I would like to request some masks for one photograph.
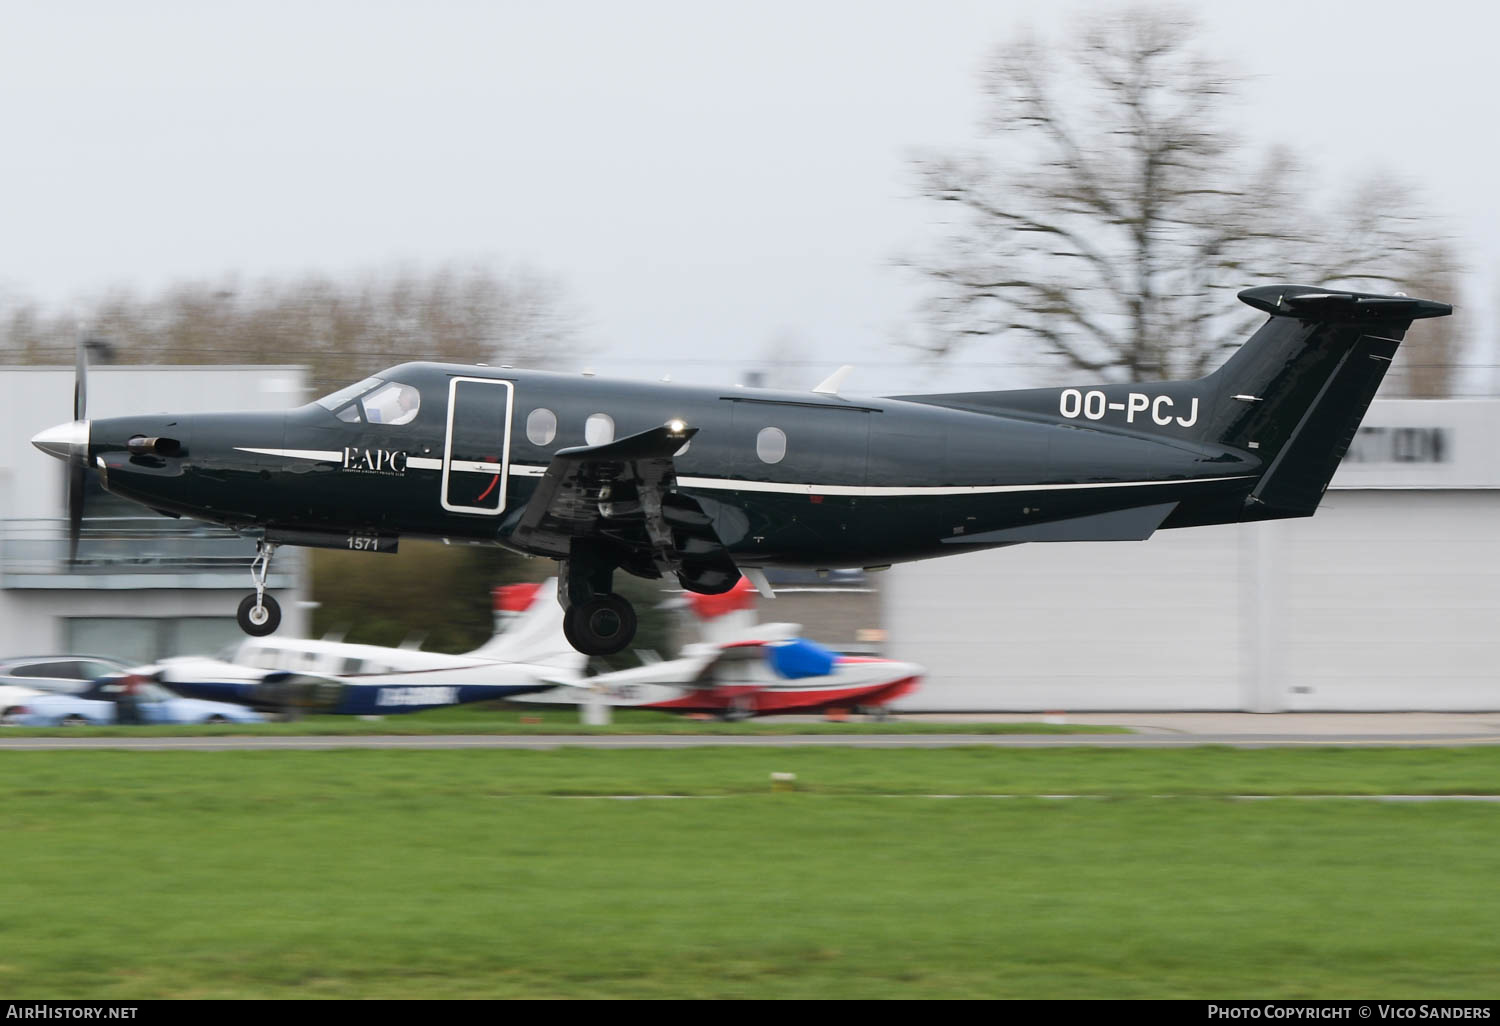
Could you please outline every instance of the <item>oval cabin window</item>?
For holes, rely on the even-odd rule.
[[[526,432],[528,440],[534,445],[543,446],[551,443],[556,436],[557,426],[557,418],[551,410],[544,408],[534,409],[529,415],[526,424]]]
[[[605,444],[614,440],[615,425],[613,420],[608,414],[596,413],[588,417],[585,427],[585,439],[587,444],[592,446]]]
[[[780,429],[773,427],[768,427],[761,430],[757,435],[756,446],[757,455],[764,462],[770,464],[778,463],[786,456],[787,444],[786,435]]]

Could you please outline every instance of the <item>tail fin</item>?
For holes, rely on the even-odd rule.
[[[1271,315],[1268,321],[1217,371],[1197,380],[1100,385],[1095,387],[897,396],[892,398],[990,415],[1056,418],[1100,429],[1188,442],[1203,447],[1236,449],[1254,456],[1264,469],[1243,509],[1234,511],[1230,519],[1254,520],[1310,515],[1315,509],[1412,320],[1450,315],[1450,305],[1425,300],[1289,285],[1256,287],[1238,293],[1242,301]],[[1195,523],[1222,522],[1228,510],[1201,514]]]
[[[752,637],[759,622],[757,610],[757,591],[747,578],[741,577],[731,589],[718,595],[708,595],[689,592],[685,593],[687,608],[695,620],[702,640],[717,644]]]
[[[502,633],[498,633],[482,646],[468,654],[477,658],[508,662],[527,663],[548,667],[554,670],[559,679],[568,679],[581,673],[588,658],[572,648],[563,634],[563,608],[557,600],[557,579],[549,579],[536,589],[529,606]]]
[[[1240,299],[1272,316],[1224,365],[1203,380],[1206,411],[1197,429],[1198,441],[1256,451],[1266,468],[1247,501],[1244,520],[1307,516],[1315,510],[1413,319],[1450,315],[1451,306],[1424,300],[1296,286],[1265,286],[1239,292]]]

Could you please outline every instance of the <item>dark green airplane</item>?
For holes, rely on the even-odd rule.
[[[85,469],[94,468],[106,489],[163,513],[222,524],[258,538],[252,594],[239,607],[240,626],[256,636],[275,631],[281,614],[264,586],[273,551],[281,543],[390,553],[402,535],[498,545],[560,560],[566,637],[582,653],[621,651],[635,634],[635,611],[612,588],[616,569],[649,579],[674,576],[687,591],[719,594],[764,567],[865,568],[1023,542],[1143,540],[1159,529],[1312,515],[1412,320],[1451,314],[1451,306],[1424,300],[1296,286],[1266,286],[1240,292],[1241,300],[1270,314],[1268,321],[1217,371],[1199,380],[866,399],[839,395],[837,374],[811,393],[694,387],[419,361],[401,365],[290,412],[85,419],[81,356],[73,422],[40,433],[32,443],[70,464],[70,523],[75,556]]]

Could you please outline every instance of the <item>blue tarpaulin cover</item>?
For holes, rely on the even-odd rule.
[[[812,641],[798,638],[785,643],[767,647],[766,657],[774,671],[780,676],[791,679],[828,675],[832,670],[837,658],[834,653]]]

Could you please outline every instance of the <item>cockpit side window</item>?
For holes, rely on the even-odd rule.
[[[396,382],[392,382],[365,397],[360,404],[367,422],[392,426],[404,425],[412,421],[417,415],[420,404],[420,394],[416,388]]]
[[[381,378],[371,377],[315,400],[316,404],[330,411],[336,411],[346,403],[384,383]]]

